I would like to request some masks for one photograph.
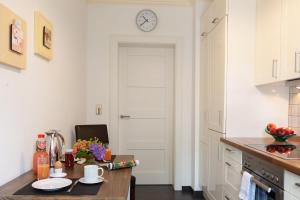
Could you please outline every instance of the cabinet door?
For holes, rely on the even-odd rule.
[[[300,1],[298,0],[284,0],[284,17],[283,36],[284,40],[283,45],[284,58],[286,62],[286,74],[285,72],[286,77],[285,78],[286,80],[291,79],[299,78],[300,76],[300,36],[299,38],[300,32],[300,11],[299,13],[300,7]]]
[[[266,84],[282,80],[281,79],[281,41],[281,32],[282,0],[257,0],[256,26],[256,56],[255,77],[256,85]]]
[[[208,128],[207,123],[208,107],[207,103],[208,85],[208,78],[207,80],[208,74],[208,40],[205,36],[201,38],[200,55],[200,105],[200,141],[208,143],[208,134],[207,130]]]
[[[237,198],[239,192],[241,181],[242,175],[241,177],[242,165],[234,161],[229,158],[225,157],[224,160],[224,189],[231,192],[232,195]]]
[[[284,200],[299,200],[299,198],[297,198],[289,193],[285,191],[284,194]]]
[[[208,36],[208,97],[208,125],[209,129],[213,130],[218,132],[225,133],[225,111],[226,113],[225,106],[225,90],[226,86],[225,79],[225,71],[227,59],[226,54],[226,37],[227,17],[225,17],[213,30]]]
[[[219,133],[214,131],[209,131],[209,136],[210,134],[209,141],[209,161],[208,182],[208,192],[211,198],[215,200],[217,200],[222,199],[223,179],[223,169],[222,171],[223,155],[222,148],[221,144],[220,139],[223,135]]]
[[[208,176],[207,172],[209,171],[209,162],[208,164],[209,156],[209,145],[205,143],[201,142],[200,145],[200,178],[200,183],[201,187],[206,187],[207,189],[208,183]]]

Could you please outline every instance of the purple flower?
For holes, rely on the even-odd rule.
[[[97,160],[103,160],[103,159],[105,156],[106,149],[101,145],[103,144],[91,144],[90,146],[90,150],[94,156]]]

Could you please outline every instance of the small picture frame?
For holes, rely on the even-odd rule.
[[[35,54],[49,61],[53,59],[53,51],[55,47],[54,38],[55,35],[52,23],[41,13],[37,11],[35,11],[34,34],[34,50]]]
[[[25,47],[24,42],[24,32],[22,28],[22,24],[20,20],[13,20],[13,22],[10,26],[10,49],[14,52],[19,54],[23,54],[24,52]]]
[[[47,28],[45,25],[43,28],[43,44],[46,48],[51,49],[52,45],[52,33],[51,29]]]

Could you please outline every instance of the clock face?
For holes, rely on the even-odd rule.
[[[136,21],[137,25],[139,29],[145,32],[149,32],[155,29],[156,26],[158,21],[157,15],[151,10],[142,10],[137,14]]]

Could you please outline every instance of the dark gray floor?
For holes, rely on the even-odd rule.
[[[170,185],[137,185],[136,188],[136,200],[205,200],[202,198],[198,197],[194,197],[193,193],[188,191],[184,192],[174,191],[172,186]]]

